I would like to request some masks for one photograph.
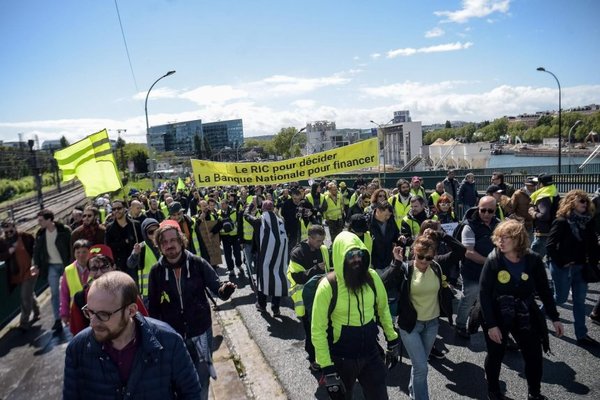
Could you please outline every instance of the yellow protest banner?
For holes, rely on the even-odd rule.
[[[196,186],[247,185],[255,185],[276,184],[309,179],[370,167],[378,166],[378,141],[376,137],[367,140],[323,152],[276,162],[254,162],[242,163],[216,162],[204,160],[191,160]]]

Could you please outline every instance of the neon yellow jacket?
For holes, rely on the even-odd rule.
[[[350,293],[345,284],[343,266],[345,254],[352,249],[361,249],[366,250],[365,244],[353,233],[345,231],[337,236],[333,246],[333,265],[338,285],[336,306],[331,315],[331,323],[333,330],[333,345],[345,339],[341,337],[342,327],[362,327],[373,322],[376,316],[383,328],[386,339],[390,341],[398,338],[398,334],[394,329],[389,309],[386,290],[378,274],[373,269],[369,268],[369,273],[375,285],[376,293],[370,288],[369,284],[365,283],[357,294]],[[328,310],[332,295],[332,289],[328,280],[324,279],[319,284],[315,296],[312,314],[311,336],[316,355],[316,362],[322,367],[333,365],[327,334],[327,330],[329,325]],[[378,295],[375,303],[374,295]],[[373,305],[377,305],[377,313]],[[361,344],[357,343],[357,349]]]

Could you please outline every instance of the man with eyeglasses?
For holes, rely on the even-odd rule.
[[[497,202],[493,196],[486,195],[480,199],[479,203],[477,208],[471,208],[465,215],[466,224],[462,232],[461,242],[466,248],[465,258],[461,261],[461,274],[463,282],[463,295],[459,302],[457,310],[456,327],[456,333],[461,337],[468,339],[470,335],[466,328],[468,316],[472,307],[477,299],[479,291],[479,280],[482,268],[489,253],[494,249],[494,245],[492,241],[492,234],[495,228],[500,221],[496,216]]]
[[[99,217],[99,211],[97,207],[91,206],[85,206],[82,216],[82,225],[77,228],[72,232],[71,239],[71,249],[77,240],[84,239],[88,241],[92,244],[104,244],[105,242],[106,228],[98,223]]]
[[[35,294],[34,290],[37,280],[37,276],[31,274],[31,269],[35,238],[30,234],[26,232],[18,232],[14,221],[10,220],[3,220],[0,226],[3,233],[0,237],[0,261],[4,261],[8,277],[8,287],[9,293],[20,285],[20,302],[21,314],[18,328],[23,331],[27,331],[35,321],[40,320],[40,309]],[[29,319],[33,310],[33,320]]]
[[[137,283],[137,270],[132,270],[127,268],[127,261],[136,243],[140,243],[143,239],[141,232],[140,224],[127,215],[126,203],[122,200],[113,200],[112,205],[112,212],[114,219],[112,223],[107,227],[106,232],[105,244],[111,248],[116,266],[117,270],[127,272]]]
[[[89,274],[89,281],[86,281],[82,289],[73,295],[73,300],[70,306],[70,320],[69,327],[73,335],[75,335],[84,329],[89,326],[89,319],[85,317],[82,308],[87,304],[87,297],[90,285],[93,281],[99,278],[106,273],[115,270],[112,251],[108,246],[99,244],[90,247],[88,264]],[[137,303],[138,311],[143,315],[147,317],[148,313],[144,304],[138,295]]]
[[[136,284],[130,276],[118,271],[112,271],[95,280],[90,286],[86,305],[82,308],[90,323],[90,328],[79,333],[69,344],[66,351],[63,390],[63,400],[80,399],[112,399],[123,398],[156,400],[181,399],[198,399],[200,395],[200,385],[191,359],[180,336],[167,324],[141,315],[136,304],[138,293]]]

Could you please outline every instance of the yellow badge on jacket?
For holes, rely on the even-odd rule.
[[[509,282],[510,280],[510,273],[504,270],[498,272],[497,278],[500,283],[505,284]]]

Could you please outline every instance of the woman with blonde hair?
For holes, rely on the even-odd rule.
[[[540,393],[543,366],[542,349],[549,351],[548,332],[545,319],[535,301],[535,293],[539,295],[547,315],[551,319],[558,337],[562,336],[563,330],[547,281],[544,263],[538,254],[530,251],[528,234],[523,224],[515,220],[506,220],[498,225],[494,231],[492,239],[496,247],[488,256],[481,272],[479,298],[487,351],[484,366],[488,388],[488,399],[507,399],[500,390],[499,379],[502,362],[506,348],[509,333],[515,338],[524,360],[525,377],[528,381],[528,400],[543,400],[547,398]]]
[[[573,304],[574,328],[578,346],[595,346],[599,343],[587,335],[585,304],[587,289],[587,285],[582,276],[582,269],[589,265],[597,265],[599,258],[599,250],[593,221],[594,207],[587,193],[581,190],[570,190],[561,201],[555,219],[552,224],[546,246],[548,256],[550,260],[550,269],[554,285],[556,304],[561,305],[566,301],[571,289]]]

